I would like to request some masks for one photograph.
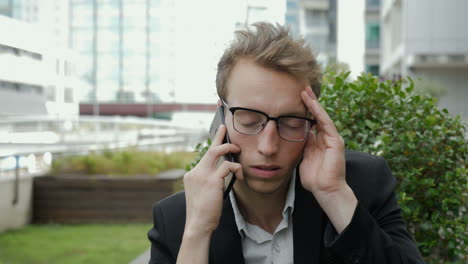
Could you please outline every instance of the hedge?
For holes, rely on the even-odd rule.
[[[392,80],[381,80],[369,74],[364,74],[353,81],[348,80],[349,73],[336,74],[328,71],[324,75],[320,100],[346,142],[347,149],[362,151],[386,158],[398,183],[396,192],[402,211],[402,215],[408,225],[408,230],[415,240],[427,263],[466,263],[468,252],[468,234],[467,229],[468,217],[466,213],[468,191],[466,125],[461,121],[459,116],[453,116],[446,110],[437,108],[437,99],[421,95],[415,91],[415,86],[411,77],[396,81]],[[200,155],[185,168],[189,170],[196,165],[210,144],[209,142],[195,146]]]

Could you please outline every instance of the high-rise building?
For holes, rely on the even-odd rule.
[[[324,66],[328,64],[336,63],[336,52],[337,29],[336,23],[337,15],[337,0],[286,0],[286,24],[290,25],[291,31],[293,35],[302,35],[308,43],[318,52],[318,61]]]
[[[67,13],[67,1],[15,0],[2,0],[0,4],[0,60],[0,94],[0,114],[7,115],[32,115],[44,114],[73,115],[78,114],[78,98],[77,93],[81,84],[75,74],[75,63],[77,59],[77,54],[66,48],[66,34],[64,21]]]
[[[381,8],[381,47],[380,72],[384,77],[391,78],[395,76],[410,76],[414,78],[421,78],[432,85],[446,90],[447,94],[440,99],[439,106],[446,108],[453,114],[463,113],[466,119],[468,115],[468,29],[468,17],[466,13],[468,9],[468,0],[449,0],[445,1],[433,0],[383,0]]]
[[[38,25],[51,33],[54,40],[54,45],[64,48],[68,47],[68,13],[69,1],[53,0],[0,0],[0,15],[8,16],[9,17],[32,24]]]
[[[78,102],[75,89],[79,87],[79,82],[74,74],[74,63],[76,55],[68,50],[60,48],[54,45],[54,37],[40,25],[21,21],[4,16],[0,16],[0,59],[0,115],[44,115],[48,114],[61,115],[78,115]]]
[[[70,0],[70,33],[69,46],[84,56],[80,66],[81,74],[88,84],[86,91],[82,100],[92,102],[96,99],[101,102],[117,102],[126,103],[154,101],[159,100],[154,91],[167,94],[174,90],[174,72],[171,63],[174,59],[174,29],[175,23],[174,0],[144,0],[92,1]]]
[[[300,19],[299,21],[300,14],[300,10],[299,6],[300,0],[287,0],[286,3],[286,11],[285,22],[290,28],[291,34],[294,36],[298,36],[300,32],[299,33],[299,29]]]
[[[365,56],[364,60],[365,67],[365,71],[374,75],[379,76],[380,50],[380,0],[366,0],[365,5]]]
[[[0,15],[2,15],[17,19],[26,22],[33,23],[37,23],[39,20],[39,0],[2,0],[0,3]]]

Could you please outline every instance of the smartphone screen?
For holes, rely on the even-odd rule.
[[[210,139],[213,141],[215,135],[218,129],[221,124],[225,124],[224,115],[224,108],[221,106],[219,106],[210,127],[209,134]],[[231,190],[234,183],[236,179],[234,175],[232,173],[226,177],[225,178],[225,191],[223,197],[225,199]],[[238,162],[234,154],[230,153],[227,154],[223,156],[225,157],[221,157],[217,164],[218,167],[224,160],[227,160],[233,162]],[[231,143],[227,130],[225,136],[223,143]]]

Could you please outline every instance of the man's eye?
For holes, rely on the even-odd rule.
[[[299,128],[304,127],[305,120],[294,118],[290,118],[282,120],[281,124],[289,128]]]
[[[244,126],[251,126],[260,125],[261,123],[261,121],[252,121],[242,120],[244,121],[240,121],[239,123]]]

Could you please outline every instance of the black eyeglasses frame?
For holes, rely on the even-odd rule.
[[[297,116],[287,115],[276,117],[272,117],[265,113],[261,111],[254,109],[247,108],[241,107],[231,107],[223,100],[221,100],[223,104],[231,113],[233,117],[234,117],[234,113],[238,110],[245,110],[255,112],[264,115],[267,119],[266,121],[260,130],[256,133],[255,134],[245,133],[237,130],[234,123],[234,118],[232,120],[233,125],[232,123],[234,129],[238,132],[242,134],[249,135],[255,135],[259,134],[270,120],[276,121],[276,125],[278,129],[279,125],[279,120],[282,118],[296,118],[305,120],[311,123],[310,124],[309,130],[318,122],[314,119],[303,117]],[[304,140],[307,136],[308,133],[306,133],[303,139],[299,140],[292,140],[283,138],[280,134],[281,133],[278,133],[281,138],[287,141],[295,142],[299,142],[304,141]]]

